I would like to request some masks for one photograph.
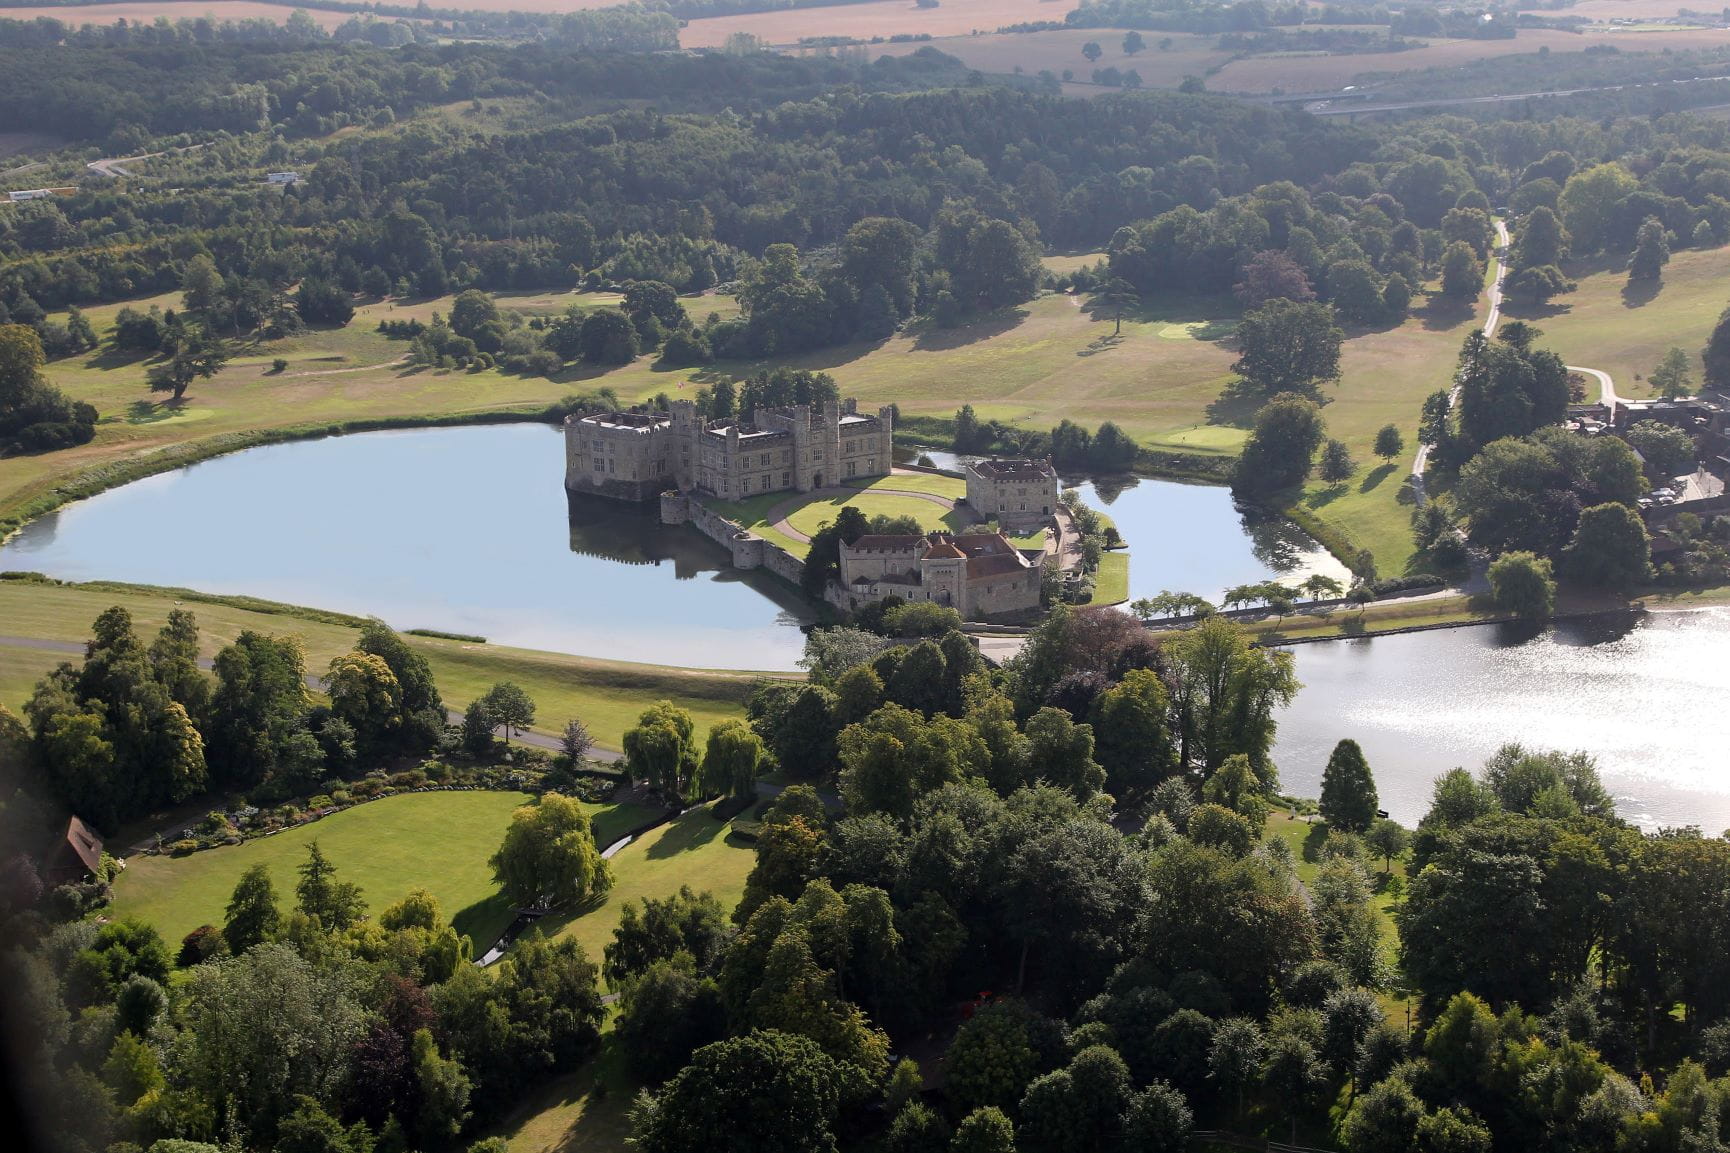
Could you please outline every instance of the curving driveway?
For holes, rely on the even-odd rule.
[[[1496,277],[1487,290],[1489,310],[1482,330],[1486,336],[1493,337],[1501,314],[1504,282],[1508,271],[1507,256],[1511,238],[1504,219],[1496,218],[1495,223],[1499,253]],[[1416,451],[1411,470],[1412,488],[1416,505],[1421,506],[1425,503],[1426,497],[1423,480],[1431,449],[1428,444],[1420,444]],[[1457,378],[1448,396],[1450,412],[1458,402],[1462,389]],[[1608,388],[1608,377],[1602,377]]]
[[[1613,419],[1615,411],[1626,398],[1622,398],[1616,393],[1611,376],[1604,371],[1580,366],[1566,365],[1567,371],[1582,373],[1596,378],[1601,386],[1601,402],[1610,408]]]

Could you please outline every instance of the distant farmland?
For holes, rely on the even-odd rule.
[[[218,0],[211,2],[196,0],[136,0],[130,2],[72,6],[0,7],[0,18],[18,20],[53,19],[72,26],[88,24],[110,25],[123,18],[130,23],[151,24],[160,16],[173,20],[194,20],[206,17],[220,21],[263,19],[283,23],[295,9],[291,7],[248,0]],[[330,29],[347,22],[355,13],[309,9],[305,12],[322,27]],[[462,0],[465,7],[485,7],[484,0]],[[506,8],[522,8],[522,2],[500,5]]]
[[[943,0],[940,7],[920,10],[912,0],[877,0],[865,3],[714,17],[690,21],[679,35],[682,47],[720,47],[733,32],[747,32],[775,45],[792,44],[805,37],[844,36],[868,40],[874,36],[927,33],[935,37],[967,36],[976,31],[990,33],[1003,26],[1040,21],[1062,21],[1067,12],[1078,6],[1077,0]],[[542,0],[549,10],[556,10],[562,0]],[[526,3],[508,3],[509,7],[525,8]]]
[[[1018,66],[1030,76],[1046,69],[1058,74],[1071,69],[1077,82],[1088,80],[1094,68],[1115,67],[1121,71],[1136,70],[1147,88],[1176,88],[1186,75],[1205,76],[1209,70],[1231,60],[1234,53],[1217,48],[1217,37],[1144,31],[1147,48],[1133,57],[1122,53],[1123,30],[1095,28],[1033,33],[946,37],[927,42],[872,46],[871,55],[906,54],[927,45],[962,60],[968,67],[991,73],[1013,73]],[[1098,62],[1090,64],[1081,53],[1083,44],[1097,41],[1103,52]],[[1160,52],[1155,45],[1170,36],[1171,49]],[[1074,85],[1078,94],[1103,90]]]

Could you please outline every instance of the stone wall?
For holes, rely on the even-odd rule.
[[[739,524],[705,507],[698,498],[686,494],[664,493],[661,499],[663,524],[688,524],[729,551],[735,568],[743,570],[762,568],[798,587],[802,584],[805,563],[780,546],[748,532]]]

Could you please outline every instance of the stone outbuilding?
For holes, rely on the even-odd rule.
[[[1059,478],[1049,459],[988,459],[967,463],[965,470],[967,502],[981,519],[994,520],[1005,529],[1018,533],[1031,531],[1042,526],[1054,516],[1058,503]]]
[[[851,610],[892,595],[910,602],[924,601],[954,608],[967,620],[1017,615],[1038,608],[1044,551],[1022,552],[1000,533],[952,534],[936,532],[925,535],[895,535],[869,534],[840,546],[841,607]]]

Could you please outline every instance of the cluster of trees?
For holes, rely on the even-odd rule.
[[[1022,457],[1052,459],[1057,466],[1096,473],[1118,473],[1131,471],[1135,464],[1138,445],[1112,421],[1105,421],[1094,432],[1065,418],[1047,433],[1019,428],[995,419],[981,421],[970,404],[963,404],[954,417],[952,447],[959,453],[981,453],[996,450]]]
[[[42,370],[46,357],[38,331],[22,323],[0,323],[0,450],[46,451],[86,443],[93,439],[99,412],[87,402],[74,402],[44,378]]]
[[[200,659],[200,633],[193,613],[177,609],[149,643],[139,636],[126,609],[116,606],[97,617],[82,662],[64,662],[39,683],[25,708],[34,792],[52,798],[104,830],[212,788],[245,789],[256,799],[279,799],[316,792],[319,783],[392,755],[426,753],[446,738],[446,712],[426,659],[380,622],[364,626],[353,651],[333,659],[321,682],[330,704],[312,704],[302,650],[297,640],[246,631],[218,652],[207,675]]]
[[[116,1143],[200,1153],[220,1147],[360,1153],[375,1149],[446,1148],[469,1126],[500,1115],[531,1079],[572,1065],[595,1050],[603,1017],[598,966],[569,938],[550,943],[532,930],[490,971],[473,965],[471,940],[454,932],[434,896],[419,888],[369,918],[365,896],[312,841],[294,880],[292,905],[284,902],[266,865],[254,865],[238,879],[221,925],[204,925],[187,936],[177,957],[151,926],[131,919],[49,923],[26,905],[10,904],[5,958],[14,1076],[33,1103],[43,1148],[110,1149]],[[552,794],[513,820],[511,837],[537,811],[571,805]],[[586,819],[560,841],[588,836]],[[499,857],[518,853],[509,837]]]

